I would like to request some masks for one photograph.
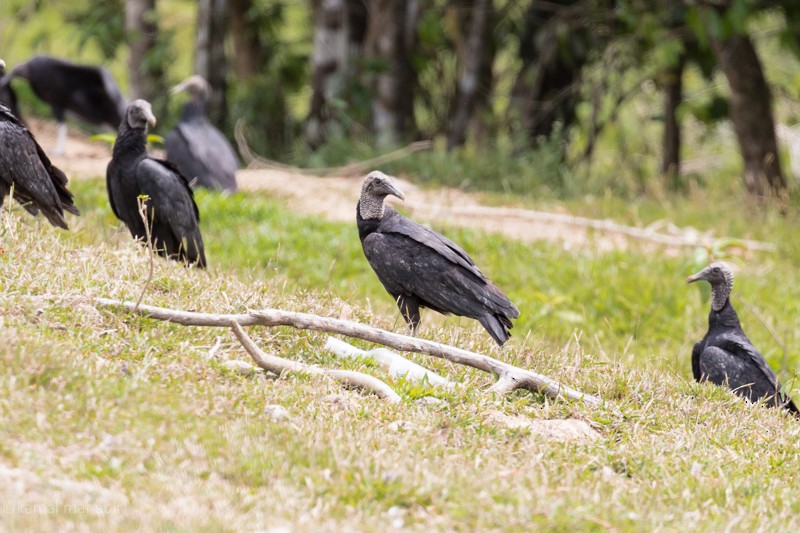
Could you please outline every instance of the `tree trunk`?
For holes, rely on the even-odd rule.
[[[750,193],[757,196],[779,195],[786,190],[786,182],[782,173],[778,156],[771,102],[771,92],[765,80],[760,61],[749,37],[745,35],[735,35],[729,38],[712,40],[712,45],[717,61],[729,84],[731,93],[730,117],[733,123],[744,161],[744,175],[747,188]]]
[[[197,31],[196,38],[195,73],[206,79],[209,83],[212,89],[207,109],[210,120],[218,127],[223,129],[226,123],[227,65],[225,50],[225,41],[227,25],[227,0],[199,0]]]
[[[554,130],[556,123],[560,122],[565,133],[576,120],[579,97],[578,85],[583,67],[588,63],[590,53],[594,53],[602,44],[592,23],[594,7],[579,7],[580,0],[555,0],[550,2],[534,1],[526,13],[524,30],[520,40],[519,54],[522,61],[522,67],[512,90],[512,106],[520,121],[519,127],[528,134],[534,147],[538,145],[541,138],[549,138]]]
[[[681,129],[676,110],[682,101],[682,78],[685,65],[685,56],[681,54],[676,65],[666,71],[664,83],[664,130],[661,172],[667,181],[668,187],[673,190],[677,190],[680,186],[680,161]]]
[[[416,74],[409,61],[410,55],[416,45],[416,28],[419,18],[419,4],[417,0],[372,0],[370,3],[368,27],[365,46],[366,55],[377,60],[381,67],[374,77],[374,94],[372,108],[372,124],[377,144],[381,146],[396,144],[403,138],[412,137],[415,130],[415,123],[413,113],[413,97],[417,82]]]
[[[366,28],[366,13],[365,2],[358,0],[312,0],[315,27],[312,60],[312,91],[310,110],[305,129],[306,140],[313,149],[325,142],[327,123],[333,118],[334,110],[331,106],[332,101],[340,98],[354,70],[356,60],[361,54]]]
[[[448,149],[463,145],[466,140],[470,122],[475,112],[485,104],[488,98],[490,87],[482,85],[488,76],[489,85],[492,79],[492,63],[493,59],[492,32],[493,9],[491,0],[474,0],[471,12],[470,30],[464,52],[459,59],[463,64],[456,90],[456,98],[455,109],[452,117],[448,134]]]
[[[157,44],[158,34],[157,19],[155,15],[156,5],[156,0],[125,0],[125,30],[130,52],[128,64],[130,94],[132,99],[142,98],[152,103],[157,117],[165,104],[165,96],[166,90],[164,76],[164,66],[153,57]]]
[[[230,26],[234,44],[234,50],[232,66],[235,76],[242,80],[248,80],[257,75],[265,63],[266,52],[258,36],[258,28],[250,22],[250,13],[253,8],[254,0],[229,0]]]

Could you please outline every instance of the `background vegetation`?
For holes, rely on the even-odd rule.
[[[400,2],[420,5],[415,53],[414,126],[386,140],[374,123],[375,87],[366,75],[390,72],[384,59],[362,54],[352,77],[327,104],[322,137],[310,135],[318,2],[230,1],[230,14],[242,13],[259,63],[232,67],[242,44],[226,33],[226,97],[214,117],[229,131],[243,117],[253,149],[281,161],[302,166],[321,166],[361,159],[417,138],[431,138],[435,147],[382,168],[432,187],[448,185],[479,192],[486,204],[539,207],[643,226],[658,221],[775,243],[775,252],[741,252],[733,246],[677,251],[631,243],[623,249],[568,248],[558,243],[525,244],[481,231],[436,227],[462,245],[523,311],[507,347],[500,352],[474,322],[425,314],[421,336],[500,357],[601,397],[608,403],[596,408],[520,392],[503,399],[486,393],[491,377],[429,358],[411,357],[463,385],[456,391],[433,390],[389,378],[375,365],[337,360],[322,349],[326,336],[283,328],[249,331],[265,350],[313,364],[360,369],[388,380],[404,399],[395,407],[312,376],[294,375],[278,379],[232,372],[224,363],[248,358],[228,331],[176,326],[94,308],[70,297],[138,298],[151,260],[112,216],[101,177],[70,181],[83,216],[70,218],[71,232],[59,232],[7,201],[0,218],[0,471],[1,524],[8,529],[260,530],[283,525],[294,531],[389,530],[506,530],[531,527],[550,530],[798,530],[800,425],[785,413],[747,404],[724,389],[691,381],[689,350],[706,329],[708,289],[684,284],[713,254],[738,265],[734,302],[747,332],[796,399],[800,343],[796,182],[789,174],[787,152],[779,154],[786,185],[769,201],[748,184],[731,110],[728,75],[720,70],[713,42],[744,36],[754,44],[767,82],[774,121],[792,124],[797,116],[796,14],[790,2],[698,2],[674,10],[653,2]],[[210,267],[205,273],[157,259],[145,300],[154,305],[225,313],[269,306],[343,317],[401,332],[402,320],[362,256],[355,227],[288,210],[282,199],[251,191],[225,196],[197,191]],[[0,4],[0,54],[10,66],[40,52],[106,65],[131,94],[123,2],[11,0]],[[563,108],[546,133],[532,133],[548,121],[511,112],[512,94],[526,57],[542,71],[541,57],[519,55],[536,5],[564,9],[534,42],[558,43],[558,56],[580,75],[566,81],[574,116]],[[196,28],[204,2],[159,0],[153,61],[166,87],[196,70]],[[463,142],[453,142],[458,77],[468,70],[465,51],[477,8],[492,16],[492,83],[483,103],[472,108]],[[682,98],[675,108],[681,127],[680,171],[665,164],[666,75],[685,53]],[[553,438],[531,423],[545,419],[586,421],[597,433],[597,439]],[[14,82],[25,113],[48,114],[21,83]],[[159,128],[170,128],[180,102],[166,102]],[[551,94],[540,100],[528,86],[528,101],[561,101]]]
[[[165,89],[195,71],[213,81],[212,119],[231,135],[236,122],[243,119],[251,148],[265,156],[301,166],[324,166],[343,163],[419,139],[433,139],[435,150],[410,157],[391,167],[431,182],[509,192],[516,196],[572,197],[606,192],[628,197],[723,183],[727,192],[738,190],[742,176],[751,195],[786,194],[795,182],[785,152],[776,155],[774,124],[793,124],[798,113],[798,10],[793,2],[733,0],[686,3],[588,0],[541,2],[526,0],[327,1],[269,0],[148,0],[65,2],[11,0],[0,7],[0,46],[10,68],[37,51],[108,66],[129,96],[153,99],[165,132],[174,122],[180,101],[167,105]],[[142,7],[147,31],[129,29],[135,21],[126,20],[125,5]],[[148,48],[142,57],[132,57],[129,45],[147,37]],[[25,93],[23,111],[46,112]],[[379,46],[379,35],[394,35],[398,48]],[[13,82],[19,92],[26,92],[25,82]]]

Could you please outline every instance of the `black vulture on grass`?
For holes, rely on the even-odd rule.
[[[67,177],[63,172],[52,164],[31,133],[19,119],[5,106],[0,103],[0,208],[9,192],[31,214],[36,215],[41,211],[51,224],[64,229],[69,229],[64,216],[65,210],[78,216],[79,212],[73,203],[73,195],[67,188]],[[6,64],[0,59],[0,68],[4,68]]]
[[[690,283],[701,280],[709,281],[711,288],[711,309],[708,320],[709,326],[706,336],[694,345],[692,352],[692,371],[696,381],[709,381],[720,386],[727,386],[737,394],[753,402],[764,399],[769,406],[782,406],[796,415],[800,414],[792,399],[782,394],[780,383],[762,355],[746,336],[730,300],[734,277],[730,267],[723,262],[715,262],[686,280]]]
[[[519,311],[503,292],[484,276],[464,250],[448,239],[432,230],[414,222],[384,204],[385,196],[392,195],[404,200],[403,195],[385,174],[374,170],[364,180],[357,208],[357,224],[364,254],[384,287],[395,300],[407,324],[410,333],[414,335],[420,322],[420,307],[428,308],[444,314],[450,313],[478,320],[500,347],[510,338],[511,320],[519,316]]]
[[[49,105],[59,125],[58,141],[54,153],[58,155],[62,154],[66,137],[66,113],[70,112],[87,122],[98,125],[105,124],[114,129],[118,128],[125,112],[126,102],[113,78],[107,70],[101,67],[76,64],[50,56],[38,55],[12,69],[5,81],[17,77],[27,80],[36,96]]]
[[[139,209],[140,198],[145,196],[146,214],[154,249],[161,255],[202,268],[206,266],[203,243],[199,228],[199,212],[187,180],[171,162],[150,158],[146,149],[147,124],[155,125],[156,121],[149,103],[143,100],[135,100],[128,107],[125,118],[120,125],[118,134],[107,170],[107,185],[110,203],[114,214],[125,223],[135,239],[147,240],[147,230]]]
[[[165,139],[166,158],[177,165],[183,174],[192,182],[196,179],[196,186],[231,192],[236,192],[237,186],[235,174],[239,166],[238,159],[231,145],[224,135],[207,120],[205,109],[210,93],[209,83],[201,76],[193,75],[175,87],[171,93],[186,91],[189,95],[189,100],[184,106],[178,123],[167,135]]]

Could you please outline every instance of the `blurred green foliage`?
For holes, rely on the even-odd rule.
[[[529,197],[564,198],[610,194],[632,197],[648,194],[659,198],[666,189],[659,172],[664,103],[657,75],[686,52],[691,60],[684,77],[684,102],[677,110],[683,126],[682,158],[685,162],[682,191],[733,181],[738,189],[741,164],[728,122],[728,89],[719,75],[707,46],[707,35],[749,30],[757,43],[767,77],[776,94],[774,103],[777,122],[790,122],[800,116],[797,56],[784,52],[795,49],[800,11],[788,2],[757,3],[735,0],[723,16],[700,4],[669,11],[667,3],[617,2],[612,19],[600,17],[589,19],[605,37],[591,52],[572,126],[557,123],[550,138],[538,139],[534,146],[515,113],[511,95],[520,67],[519,49],[530,1],[495,0],[493,95],[479,117],[480,126],[464,147],[447,152],[444,138],[453,108],[453,96],[460,68],[457,50],[465,44],[465,6],[445,0],[436,0],[424,5],[416,35],[418,43],[409,59],[419,79],[414,111],[419,137],[434,140],[435,150],[385,165],[389,172],[412,174],[427,183],[452,185]],[[303,124],[309,111],[313,18],[308,4],[284,0],[256,0],[247,15],[256,32],[264,63],[254,76],[241,80],[229,71],[227,135],[232,138],[235,124],[243,120],[248,144],[259,155],[302,167],[327,167],[377,155],[369,125],[372,95],[362,76],[351,77],[342,95],[330,101],[336,117],[325,144],[312,151],[303,139]],[[55,1],[13,0],[0,5],[0,46],[10,67],[35,53],[48,53],[107,66],[126,91],[127,75],[121,0]],[[167,84],[177,83],[192,72],[196,3],[189,0],[158,0],[158,16],[163,39],[151,59],[154,65],[166,65]],[[24,113],[48,116],[49,110],[31,94],[24,81],[14,81]],[[160,116],[157,133],[163,134],[175,123],[184,98],[176,96]],[[368,74],[386,66],[361,57],[355,71]],[[604,1],[594,0],[581,7],[603,15]],[[690,46],[684,40],[686,32],[673,29],[683,23],[698,42]],[[560,39],[569,39],[569,26],[554,34]]]

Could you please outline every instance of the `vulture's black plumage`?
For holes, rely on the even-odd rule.
[[[0,104],[5,105],[17,118],[21,118],[18,110],[16,94],[10,84],[11,76],[5,76],[5,65],[4,61],[0,67]]]
[[[709,381],[717,385],[729,387],[737,394],[753,402],[765,399],[769,406],[781,406],[798,415],[798,410],[791,398],[781,394],[779,382],[762,355],[754,346],[744,333],[737,315],[730,301],[730,296],[733,284],[733,272],[724,262],[715,262],[696,274],[688,278],[689,283],[701,280],[709,281],[711,288],[711,310],[709,316],[709,327],[705,337],[695,344],[692,351],[692,371],[696,381]]]
[[[364,254],[384,287],[395,300],[413,335],[420,321],[420,308],[425,307],[444,314],[451,314],[477,319],[501,347],[510,337],[511,319],[519,317],[519,311],[503,292],[484,276],[464,250],[448,239],[432,230],[414,222],[384,204],[385,196],[390,195],[403,199],[403,195],[383,172],[375,171],[365,177],[357,209],[357,224]]]
[[[39,55],[15,67],[8,75],[8,79],[17,77],[27,80],[36,96],[49,105],[60,126],[58,143],[55,152],[62,153],[66,135],[65,115],[69,112],[88,122],[99,125],[105,124],[114,129],[118,129],[127,105],[114,79],[105,68],[88,65],[80,65],[50,56]]]
[[[178,123],[167,135],[165,139],[166,158],[176,164],[183,174],[192,182],[198,180],[192,185],[230,192],[234,192],[237,188],[236,178],[235,174],[238,168],[238,159],[231,145],[224,135],[208,121],[205,111],[210,91],[209,82],[195,74],[174,88],[173,93],[184,91],[189,93],[189,100],[184,106]]]
[[[146,195],[146,214],[155,250],[161,255],[201,267],[206,265],[203,242],[199,229],[199,213],[186,178],[169,162],[148,157],[146,146],[147,123],[154,125],[156,121],[149,103],[143,100],[136,100],[129,105],[125,118],[120,125],[111,160],[107,169],[107,185],[111,207],[116,216],[125,223],[134,238],[147,241],[146,228],[139,211],[139,198]]]
[[[37,215],[40,211],[52,225],[66,229],[68,228],[64,215],[65,210],[76,215],[80,213],[73,203],[73,195],[67,188],[67,177],[63,172],[52,164],[31,133],[19,119],[5,106],[0,103],[0,208],[5,198],[13,189],[13,196],[30,214]],[[0,68],[4,68],[4,62],[0,59]]]

